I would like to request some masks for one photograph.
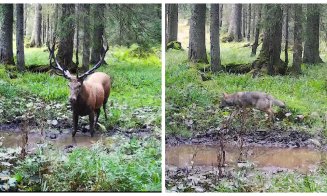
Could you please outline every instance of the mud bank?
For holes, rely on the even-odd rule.
[[[322,137],[318,135],[312,135],[308,133],[295,130],[274,129],[270,130],[260,130],[243,133],[241,136],[243,138],[243,142],[245,146],[264,146],[268,147],[291,148],[306,148],[323,150],[327,151],[327,147],[326,140]],[[186,138],[175,136],[166,136],[166,146],[174,146],[184,144],[192,144],[213,145],[218,144],[219,140],[222,137],[218,134],[220,130],[210,130],[206,133],[202,134],[198,134],[190,138]],[[225,142],[236,142],[240,139],[236,134],[232,133],[226,133],[222,135]]]

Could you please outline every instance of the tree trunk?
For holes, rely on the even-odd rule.
[[[252,46],[252,49],[251,56],[255,56],[256,54],[257,48],[259,44],[259,36],[260,32],[261,20],[261,13],[262,7],[260,4],[257,6],[258,12],[257,18],[256,22],[257,20],[255,27],[255,38],[254,42]]]
[[[169,8],[169,4],[165,4],[165,46],[167,46],[168,42],[168,18]]]
[[[289,61],[288,58],[288,45],[289,33],[288,29],[289,25],[288,22],[289,24],[289,6],[287,5],[285,5],[285,50],[284,48],[285,56],[285,63],[287,66]]]
[[[319,33],[320,13],[319,6],[321,6],[322,5],[312,4],[307,4],[307,19],[306,26],[305,41],[303,55],[303,63],[315,64],[316,63],[323,63],[323,62],[319,55]]]
[[[58,21],[60,20],[59,17],[59,6],[60,6],[59,4],[55,4],[55,9],[52,21],[53,21],[53,25],[51,37],[52,42],[56,37],[58,34]]]
[[[26,36],[26,31],[27,27],[26,23],[27,25],[27,10],[28,4],[23,4],[24,6],[24,36]]]
[[[83,32],[84,30],[83,39],[83,58],[82,63],[83,71],[87,71],[89,69],[90,53],[90,15],[90,4],[84,4],[83,6],[84,10],[83,21]]]
[[[22,4],[16,4],[16,51],[17,63],[17,67],[19,71],[23,71],[25,66],[24,55],[24,5]]]
[[[246,35],[246,32],[245,34],[246,30],[246,8],[244,4],[242,7],[242,35],[245,39]]]
[[[62,66],[65,69],[67,69],[75,74],[77,66],[73,63],[72,59],[73,55],[73,50],[74,28],[74,17],[75,5],[73,4],[62,4],[61,7],[62,13],[60,17],[58,27],[58,31],[57,33],[59,37],[58,53],[57,54],[58,61]]]
[[[76,22],[75,23],[76,26],[75,31],[76,47],[75,54],[75,58],[76,66],[80,65],[79,64],[79,55],[78,57],[79,49],[79,4],[76,4],[75,7]]]
[[[93,18],[92,40],[91,58],[90,63],[95,64],[93,63],[97,63],[100,59],[100,56],[103,49],[103,42],[102,37],[104,34],[104,4],[93,4],[91,7],[91,14]]]
[[[50,40],[50,34],[51,36],[50,29],[50,17],[48,12],[47,17],[46,32],[47,32],[46,35],[46,42],[49,42]]]
[[[247,35],[247,41],[250,42],[250,38],[251,28],[251,4],[249,4],[248,7],[248,20]]]
[[[168,37],[167,39],[168,43],[172,41],[177,41],[178,25],[178,4],[168,4]]]
[[[119,19],[119,39],[118,43],[120,47],[122,44],[123,38],[123,34],[122,36],[124,29],[123,31],[124,24],[123,19],[121,6],[119,4],[118,7],[119,17],[118,15]],[[165,38],[168,40],[168,36]],[[168,35],[168,33],[166,34]],[[167,28],[168,30],[168,27]]]
[[[42,13],[41,15],[42,8],[41,4],[36,4],[35,7],[35,13],[34,26],[31,40],[30,47],[41,47],[41,37],[42,17]]]
[[[276,4],[264,4],[264,12],[270,14],[265,14],[264,27],[264,35],[262,48],[258,57],[253,63],[253,67],[258,70],[261,70],[263,67],[265,71],[266,70],[269,75],[281,74],[285,74],[286,70],[286,66],[284,62],[280,58],[281,51],[282,31],[282,23],[283,13],[280,5]]]
[[[13,4],[0,4],[0,11],[1,15],[0,20],[0,64],[9,64],[14,65],[13,52],[13,44],[12,46],[13,40]]]
[[[49,22],[49,31],[48,40],[47,40],[50,44],[52,42],[54,33],[53,32],[53,25],[54,27],[52,20],[53,19],[49,20],[50,24]]]
[[[236,41],[238,42],[242,40],[241,26],[242,24],[242,4],[233,4],[232,6],[232,10],[230,18],[230,23],[228,31],[228,41]]]
[[[294,38],[293,53],[293,57],[292,72],[296,74],[301,74],[302,54],[302,37],[303,27],[302,23],[303,19],[302,6],[301,4],[294,4]]]
[[[42,43],[45,43],[46,27],[46,21],[44,15],[42,18]]]
[[[251,24],[252,27],[252,31],[251,29],[252,33],[252,40],[254,36],[255,37],[256,22],[256,7],[254,4],[253,10],[252,8],[253,12],[252,17],[253,15],[252,26]]]
[[[211,62],[210,60],[211,65],[211,69],[213,72],[217,72],[221,70],[220,49],[219,30],[219,22],[220,24],[219,15],[219,4],[211,4],[210,15],[210,48]]]
[[[204,63],[208,63],[206,51],[205,40],[205,33],[206,11],[206,4],[194,4],[192,9],[192,13],[190,23],[190,29],[189,44],[188,59],[193,62],[197,63],[201,62]]]
[[[220,20],[219,27],[221,28],[222,27],[223,17],[223,4],[220,4],[220,11],[219,9],[220,17],[219,15]]]

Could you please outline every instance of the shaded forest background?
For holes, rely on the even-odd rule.
[[[0,64],[16,64],[20,71],[25,69],[24,54],[24,48],[45,47],[46,43],[56,41],[58,48],[58,61],[71,71],[76,72],[77,65],[82,65],[85,70],[87,69],[89,64],[99,61],[102,48],[102,36],[106,39],[111,46],[116,45],[129,47],[133,44],[137,44],[138,48],[139,54],[149,51],[154,47],[160,45],[161,39],[161,5],[131,4],[25,4],[0,4],[0,26],[1,30],[0,37]],[[14,54],[17,54],[17,60],[14,61]]]
[[[211,61],[211,69],[215,72],[224,69],[240,72],[268,73],[270,75],[294,73],[296,74],[301,73],[301,63],[314,64],[323,62],[321,56],[319,46],[324,48],[326,44],[323,40],[327,39],[326,22],[326,9],[325,5],[311,4],[210,4],[168,4],[166,7],[166,43],[168,48],[171,48],[171,42],[176,41],[181,42],[183,48],[188,48],[188,59],[193,62],[200,62],[209,63],[208,56]],[[241,67],[233,65],[224,65],[221,68],[220,58],[219,43],[230,43],[245,42],[244,47],[251,47],[250,57],[258,55],[256,59],[251,63]],[[182,26],[189,26],[190,30],[188,32],[178,33],[178,20]],[[209,56],[206,55],[206,48],[210,51]],[[227,68],[231,66],[235,66],[232,68]],[[184,39],[189,37],[189,40]]]

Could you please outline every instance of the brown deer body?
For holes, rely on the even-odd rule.
[[[98,120],[100,113],[101,106],[103,106],[106,121],[107,119],[106,108],[106,104],[108,100],[110,94],[111,84],[111,80],[109,76],[103,72],[99,72],[93,73],[102,63],[104,59],[105,55],[108,50],[108,45],[101,57],[101,60],[90,70],[86,72],[80,76],[74,76],[70,74],[68,70],[64,70],[59,64],[56,59],[54,53],[54,44],[52,49],[48,46],[50,53],[50,65],[54,68],[62,72],[62,76],[69,80],[69,84],[70,92],[69,99],[73,113],[73,129],[72,136],[74,137],[77,131],[78,124],[78,120],[79,116],[84,116],[89,115],[90,127],[90,131],[92,138],[94,134],[94,127]],[[56,67],[52,65],[52,60],[55,59]]]
[[[74,125],[73,137],[76,133],[78,124],[78,116],[84,116],[89,115],[90,126],[90,130],[92,137],[94,132],[94,126],[98,121],[99,116],[101,107],[103,106],[104,113],[105,115],[105,119],[107,119],[106,108],[106,104],[108,100],[109,94],[110,96],[111,81],[110,77],[106,74],[101,72],[97,72],[90,75],[82,84],[78,96],[72,93],[76,92],[71,89],[69,98],[73,112],[73,127]],[[94,124],[94,116],[96,119]],[[72,80],[72,83],[77,83]]]

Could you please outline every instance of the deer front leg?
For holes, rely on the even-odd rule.
[[[94,135],[94,120],[95,114],[93,110],[89,115],[90,127],[90,129],[91,137],[95,136]]]
[[[78,123],[78,116],[74,111],[73,113],[73,128],[72,137],[74,137],[77,131]]]
[[[95,123],[95,127],[97,125],[99,116],[100,114],[100,108],[96,110],[96,114]]]

